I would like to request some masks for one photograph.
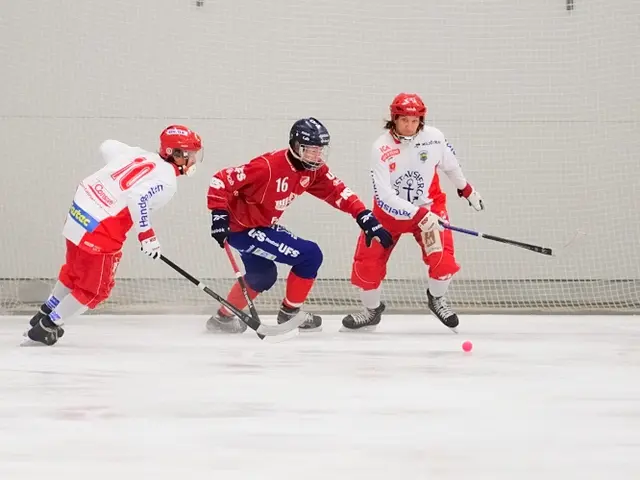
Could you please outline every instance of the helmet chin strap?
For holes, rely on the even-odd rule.
[[[402,143],[409,143],[416,137],[419,132],[417,132],[413,135],[409,136],[403,135],[398,134],[394,127],[392,131],[392,133],[394,137],[395,138]]]
[[[392,136],[402,143],[410,143],[420,132],[424,128],[424,123],[421,116],[421,121],[418,128],[414,134],[409,136],[407,135],[401,135],[397,132],[395,122],[391,131]]]
[[[165,160],[170,161],[168,162],[173,163],[180,173],[182,175],[190,177],[194,175],[196,170],[196,165],[195,163],[189,167],[187,167],[187,164],[183,165],[177,165],[176,158],[181,158],[188,162],[188,161],[184,156],[180,156],[176,157],[175,151],[169,154]]]
[[[178,165],[173,162],[176,167],[182,176],[183,175],[190,177],[194,175],[196,171],[196,165],[194,164],[189,167],[186,166],[188,165]]]

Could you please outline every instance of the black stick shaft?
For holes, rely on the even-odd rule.
[[[223,297],[212,290],[195,277],[190,274],[179,266],[163,255],[161,254],[160,259],[169,266],[185,278],[230,310],[240,318],[245,323],[254,330],[256,330],[260,327],[261,323],[257,320],[236,307],[229,302]]]

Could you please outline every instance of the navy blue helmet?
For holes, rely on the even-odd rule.
[[[307,170],[315,170],[321,167],[326,161],[329,153],[330,135],[327,129],[321,122],[311,117],[298,120],[293,125],[290,131],[289,148],[292,153],[302,164]]]

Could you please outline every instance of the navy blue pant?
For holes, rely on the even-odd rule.
[[[258,292],[262,292],[271,288],[277,280],[277,271],[276,262],[292,266],[291,271],[299,277],[309,279],[316,278],[320,266],[323,260],[323,256],[319,246],[314,242],[300,238],[281,226],[275,225],[268,227],[261,227],[243,231],[231,233],[228,238],[228,243],[239,252],[245,268],[245,280],[249,287]]]

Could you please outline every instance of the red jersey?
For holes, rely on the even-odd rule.
[[[335,208],[350,214],[355,217],[366,208],[361,200],[340,180],[333,175],[325,164],[315,171],[297,171],[287,157],[287,149],[264,154],[239,167],[227,168],[218,172],[212,177],[208,191],[207,200],[209,210],[220,209],[228,211],[230,215],[230,227],[232,231],[238,231],[275,224],[295,198],[307,192],[326,202]]]

